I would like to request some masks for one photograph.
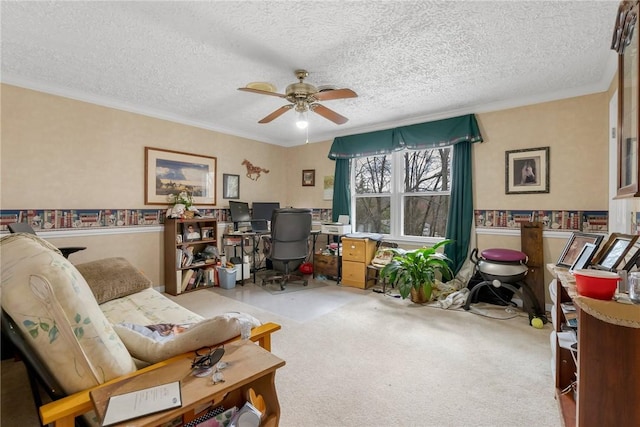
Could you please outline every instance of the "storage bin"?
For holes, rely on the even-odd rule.
[[[227,268],[221,267],[217,267],[218,274],[219,280],[219,286],[224,289],[230,289],[235,288],[236,282],[236,273],[239,267]]]

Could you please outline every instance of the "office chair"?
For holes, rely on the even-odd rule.
[[[311,233],[312,215],[309,209],[286,208],[273,211],[271,222],[271,236],[264,236],[264,242],[266,257],[275,265],[279,263],[283,264],[283,273],[263,278],[262,283],[263,287],[267,282],[279,280],[281,290],[285,290],[285,285],[292,280],[302,280],[304,287],[308,284],[303,275],[291,273],[291,264],[298,263],[293,267],[294,271],[309,255],[309,238]]]
[[[35,230],[27,223],[12,223],[8,225],[10,233],[27,233],[31,234],[36,235]],[[86,249],[86,247],[59,247],[58,249],[66,259],[73,253]]]

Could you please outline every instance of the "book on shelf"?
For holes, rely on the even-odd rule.
[[[187,288],[190,280],[193,275],[194,271],[190,269],[188,270],[183,271],[181,285],[181,291],[183,292],[188,289]]]

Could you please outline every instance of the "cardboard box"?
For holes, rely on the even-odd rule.
[[[328,224],[321,224],[321,234],[336,234],[341,235],[351,233],[351,225],[347,224],[348,225]]]

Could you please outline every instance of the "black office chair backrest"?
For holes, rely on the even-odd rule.
[[[310,209],[288,208],[274,210],[271,221],[271,247],[269,259],[286,261],[306,259],[309,254],[309,245],[308,241],[311,231],[312,217]]]
[[[8,224],[8,226],[10,233],[23,233],[36,234],[35,230],[27,223],[21,223],[14,223]]]

